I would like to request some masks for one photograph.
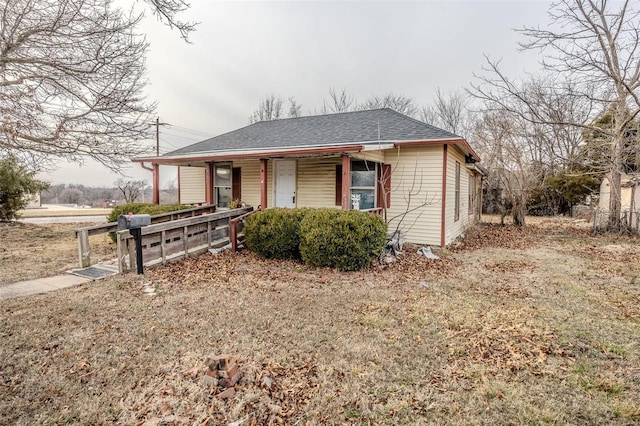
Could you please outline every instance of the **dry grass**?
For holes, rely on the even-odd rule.
[[[45,225],[25,224],[17,222],[0,222],[0,233],[3,242],[0,246],[0,284],[32,279],[60,274],[69,269],[78,267],[78,247],[74,231],[78,228],[92,224],[53,224]],[[92,251],[92,261],[115,258],[115,245],[106,234],[90,237],[90,243]]]
[[[455,251],[442,251],[443,261],[430,261],[408,252],[388,269],[344,274],[288,262],[263,261],[250,253],[206,255],[151,270],[144,278],[125,276],[52,294],[2,302],[0,309],[0,424],[224,424],[243,419],[249,424],[632,424],[640,421],[640,257],[635,239],[594,236],[558,222],[540,223],[526,230],[487,224],[469,232],[467,241]],[[201,387],[207,355],[236,353],[244,375],[229,401],[214,397],[219,390]],[[144,283],[156,287],[158,294],[149,297],[142,292]]]
[[[26,209],[19,212],[21,218],[55,217],[84,216],[106,216],[111,213],[112,209],[94,208],[81,209],[65,208],[67,209],[57,208],[59,209],[51,208],[45,208],[41,209]]]

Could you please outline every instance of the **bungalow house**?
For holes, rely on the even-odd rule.
[[[205,140],[160,156],[132,159],[154,172],[154,203],[159,201],[159,165],[174,165],[178,167],[179,202],[186,204],[215,204],[222,209],[240,203],[263,209],[270,207],[329,207],[375,211],[384,214],[391,230],[400,229],[408,242],[441,246],[447,245],[460,235],[467,226],[480,217],[482,169],[476,164],[480,159],[467,142],[461,137],[386,108],[381,109],[283,119],[260,122]]]

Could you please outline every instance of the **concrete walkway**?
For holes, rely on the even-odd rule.
[[[88,282],[92,281],[92,279],[87,278],[70,274],[55,276],[26,281],[18,282],[4,285],[0,285],[0,299],[7,299],[16,297],[20,297],[49,292],[65,288],[71,287]]]

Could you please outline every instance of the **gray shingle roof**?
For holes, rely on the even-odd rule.
[[[182,148],[166,154],[168,156],[237,150],[252,150],[300,147],[316,147],[353,144],[364,142],[450,139],[460,137],[444,130],[432,126],[387,108],[381,109],[283,119],[259,122]]]

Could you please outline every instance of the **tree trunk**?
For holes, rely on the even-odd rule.
[[[516,199],[513,203],[512,212],[513,224],[519,227],[523,227],[526,226],[525,220],[526,212],[526,205],[525,201],[520,199]]]
[[[621,181],[623,158],[624,135],[624,131],[620,129],[616,129],[616,136],[612,143],[611,152],[611,170],[610,175],[609,212],[608,223],[607,227],[609,231],[617,232],[621,231]],[[623,118],[615,116],[616,126],[619,126]]]
[[[608,224],[607,226],[610,231],[616,232],[621,230],[621,173],[617,170],[613,169],[611,173],[610,180],[610,188],[609,211]]]

